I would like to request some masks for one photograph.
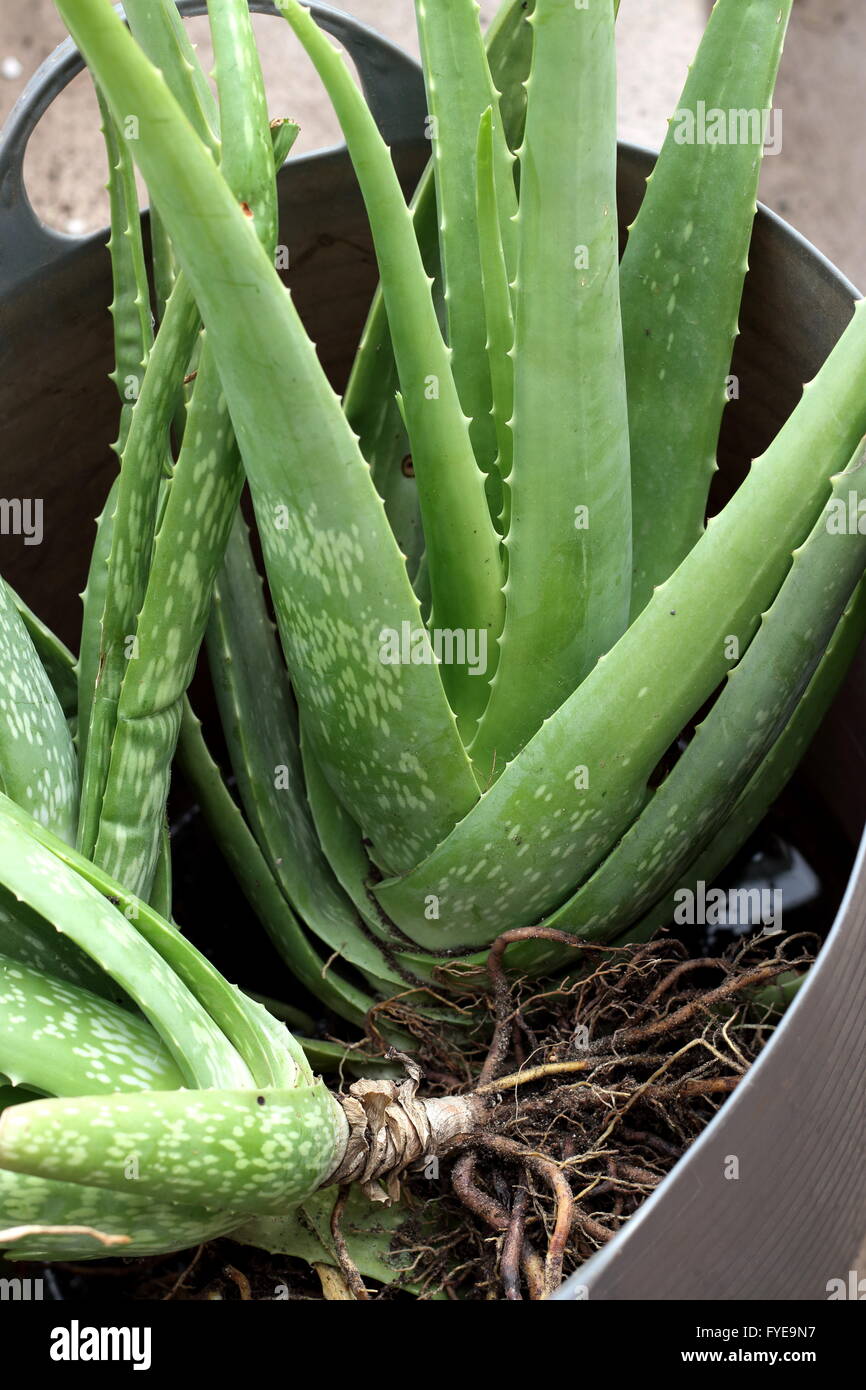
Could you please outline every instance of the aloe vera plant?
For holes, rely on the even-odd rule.
[[[119,472],[97,526],[77,660],[4,584],[0,593],[0,1079],[0,1241],[15,1257],[98,1258],[90,1227],[144,1255],[239,1230],[266,1247],[329,1253],[320,1189],[361,1181],[367,1197],[396,1196],[394,1176],[484,1121],[478,1095],[423,1102],[411,1080],[364,1080],[337,1096],[314,1074],[329,1046],[298,1038],[220,974],[173,923],[166,807],[175,756],[252,908],[301,985],[351,1025],[395,994],[459,1038],[467,992],[486,988],[486,953],[505,931],[539,924],[591,943],[641,939],[669,921],[674,890],[722,871],[761,820],[822,719],[866,628],[866,536],[832,524],[839,508],[865,497],[866,319],[860,311],[780,432],[727,505],[707,521],[707,502],[755,207],[761,140],[695,145],[669,136],[619,261],[614,0],[508,0],[485,38],[474,0],[416,0],[430,118],[431,165],[410,206],[369,107],[341,55],[298,0],[278,5],[315,65],[340,121],[368,215],[382,280],[343,399],[335,394],[273,261],[278,233],[275,177],[298,128],[270,120],[246,0],[209,0],[217,96],[213,96],[171,0],[128,0],[128,31],[107,0],[55,0],[99,88],[110,171]],[[717,0],[680,108],[769,111],[792,0]],[[239,800],[229,790],[186,695],[204,645]],[[539,976],[580,959],[563,941],[525,940],[507,947],[506,966]],[[133,164],[147,183],[155,229],[151,285],[140,233]],[[264,559],[265,590],[239,502],[246,483]],[[659,785],[652,773],[684,730],[689,744]],[[379,1041],[411,1049],[411,1036],[383,1023]],[[359,1266],[382,1278],[381,1252],[362,1250]]]

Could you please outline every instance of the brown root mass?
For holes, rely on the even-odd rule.
[[[680,942],[665,937],[644,945],[614,949],[583,945],[591,963],[561,982],[507,982],[497,967],[505,945],[519,934],[510,933],[491,952],[493,995],[484,1021],[450,1051],[447,1035],[415,1018],[426,1091],[461,1089],[484,1097],[490,1106],[482,1133],[465,1137],[447,1167],[451,1191],[432,1197],[429,1182],[415,1175],[408,1182],[410,1201],[439,1204],[435,1236],[404,1236],[413,1254],[413,1276],[426,1297],[542,1299],[613,1236],[657,1186],[729,1096],[761,1050],[780,1017],[775,979],[809,966],[819,943],[813,937],[760,936],[736,944],[720,957],[691,959]],[[408,1012],[400,1003],[396,1010],[404,1027]]]

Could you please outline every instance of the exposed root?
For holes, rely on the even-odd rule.
[[[612,1236],[650,1194],[736,1086],[769,1037],[776,1020],[755,1003],[757,990],[785,972],[808,966],[814,957],[814,938],[754,938],[716,959],[690,960],[680,942],[664,938],[635,948],[592,949],[591,961],[569,979],[535,994],[527,981],[507,983],[500,963],[506,945],[541,932],[506,933],[491,951],[493,1042],[481,1029],[453,1044],[455,1055],[443,1062],[444,1033],[437,1036],[436,1069],[448,1076],[460,1074],[459,1054],[477,1058],[479,1081],[469,1094],[487,1108],[483,1129],[460,1140],[465,1150],[451,1167],[451,1196],[441,1196],[441,1237],[435,1235],[413,1271],[428,1290],[445,1289],[453,1298],[465,1290],[473,1298],[537,1299],[546,1296]],[[431,1200],[430,1186],[416,1175],[406,1177],[418,1200]]]
[[[495,1231],[510,1233],[511,1219],[501,1204],[477,1187],[474,1180],[476,1158],[473,1152],[461,1156],[455,1164],[452,1173],[452,1183],[455,1191],[465,1206]],[[521,1233],[519,1260],[532,1298],[543,1298],[545,1284],[544,1267],[540,1258],[531,1244]]]
[[[350,1254],[342,1229],[342,1218],[350,1190],[350,1185],[340,1187],[331,1215],[330,1229],[334,1247],[346,1285],[355,1300],[368,1301],[369,1295],[360,1273]]]
[[[528,1196],[525,1187],[520,1187],[515,1192],[511,1215],[503,1244],[500,1265],[500,1273],[506,1301],[522,1301],[523,1297],[520,1286],[520,1258],[523,1247]]]
[[[549,928],[533,927],[512,930],[502,934],[493,944],[488,957],[487,968],[492,983],[496,1017],[493,1038],[478,1080],[478,1086],[483,1087],[495,1078],[509,1050],[514,1019],[510,991],[503,963],[504,953],[508,946],[529,939],[550,941],[576,948],[582,944],[571,934]]]
[[[234,1266],[229,1264],[225,1266],[224,1273],[234,1284],[239,1291],[241,1301],[251,1301],[252,1297],[250,1282],[246,1275]]]

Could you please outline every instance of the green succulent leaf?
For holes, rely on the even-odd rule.
[[[74,840],[78,798],[78,779],[75,752],[65,714],[43,666],[11,592],[4,580],[0,577],[0,790],[65,840]]]
[[[494,155],[494,130],[492,109],[488,108],[481,117],[477,146],[477,225],[480,249],[480,268],[486,324],[486,343],[492,394],[492,414],[496,438],[496,469],[503,480],[510,478],[513,461],[514,370],[513,364],[514,326],[511,284],[502,241]],[[510,495],[507,483],[503,482],[502,529],[507,533],[511,518]]]
[[[847,465],[866,428],[866,407],[860,385],[866,372],[866,316],[858,303],[851,324],[767,452],[753,464],[749,476],[670,579],[662,585],[622,638],[505,770],[500,779],[437,851],[414,871],[375,890],[386,913],[424,948],[480,946],[511,926],[524,926],[558,907],[597,866],[646,805],[650,776],[665,752],[725,677],[732,637],[744,651],[786,576],[794,549],[803,543],[826,503],[833,477]],[[428,921],[424,907],[436,902],[439,921]]]
[[[418,489],[432,590],[434,622],[443,630],[484,634],[490,646],[501,628],[503,608],[498,537],[489,514],[482,473],[473,454],[468,425],[458,397],[449,351],[443,340],[422,258],[393,163],[371,113],[344,62],[304,8],[294,0],[280,0],[279,6],[306,49],[327,88],[344,133],[364,197],[376,247]],[[472,728],[486,701],[486,681],[474,679],[465,657],[443,667],[443,677],[454,709]]]
[[[300,983],[338,1015],[362,1026],[368,1010],[374,1005],[374,998],[343,978],[331,963],[319,956],[310,943],[303,927],[289,905],[242,814],[227,788],[205,742],[200,725],[189,705],[185,702],[178,752],[180,765],[200,800],[205,820],[247,899],[275,946]]]
[[[69,1096],[141,1090],[160,1090],[180,1087],[184,1081],[168,1050],[148,1022],[94,994],[0,955],[0,1070],[16,1085],[24,1084],[48,1094]]]
[[[27,631],[68,723],[75,723],[78,711],[78,687],[75,672],[75,656],[66,646],[24,602],[25,601],[7,584],[7,591]]]
[[[505,249],[506,285],[516,270],[516,227],[517,201],[512,154],[508,148],[499,108],[499,97],[490,72],[480,26],[478,0],[414,0],[426,86],[438,210],[448,336],[453,374],[462,408],[470,419],[470,437],[476,461],[488,477],[487,487],[493,518],[498,518],[502,510],[501,474],[496,466],[499,449],[493,415],[492,383],[486,355],[487,337],[478,214],[475,196],[477,157],[476,134],[483,112],[491,111],[490,159],[497,197],[498,238]]]
[[[340,1106],[323,1083],[282,1090],[261,1089],[148,1092],[40,1100],[5,1110],[0,1117],[0,1167],[60,1182],[77,1182],[118,1192],[128,1192],[133,1171],[136,1194],[159,1200],[258,1213],[279,1212],[309,1197],[335,1167],[349,1130]]]
[[[120,431],[116,449],[121,456],[128,432],[134,403],[138,396],[147,359],[153,340],[153,327],[134,166],[127,145],[100,92],[97,88],[109,169],[108,185],[111,225],[111,233],[108,244],[111,257],[114,294],[110,309],[114,323],[115,369],[111,374],[121,402]]]
[[[80,864],[84,872],[98,878],[99,871],[56,840],[57,854],[39,839],[54,839],[4,797],[0,799],[0,884],[94,959],[132,998],[164,1040],[189,1085],[253,1084],[250,1072],[235,1049],[175,971],[123,912],[58,855],[62,853]],[[178,950],[193,951],[174,928],[156,918],[151,909],[128,898],[124,905],[140,926],[149,924],[178,945]],[[213,970],[216,985],[230,989]]]
[[[630,231],[621,269],[623,328],[628,379],[634,522],[634,614],[643,609],[655,586],[667,579],[702,534],[736,332],[769,111],[793,0],[717,0],[638,215]]]
[[[94,961],[38,914],[19,901],[4,888],[0,888],[0,951],[2,955],[33,969],[54,976],[59,980],[82,988],[115,1002],[123,1002],[126,996]]]
[[[677,890],[684,888],[695,890],[698,883],[712,884],[756,830],[795,772],[833,702],[855,655],[866,636],[866,583],[861,581],[819,665],[786,728],[735,802],[724,824],[687,869],[680,874],[678,884],[668,888],[658,901],[621,939],[645,940],[674,919]]]
[[[113,1252],[127,1258],[163,1254],[192,1247],[229,1233],[243,1218],[243,1214],[215,1211],[204,1206],[174,1205],[137,1192],[132,1178],[122,1193],[74,1182],[58,1182],[0,1169],[0,1230],[29,1225],[40,1227],[89,1227],[107,1235],[128,1235],[129,1241],[112,1252],[92,1237],[73,1232],[66,1234],[36,1234],[17,1240],[2,1251],[4,1259],[15,1261],[76,1261],[102,1259]]]
[[[82,638],[82,652],[87,652],[86,673],[93,675],[93,689],[85,693],[82,704],[89,712],[89,725],[85,740],[78,845],[84,854],[92,857],[97,841],[104,793],[108,777],[120,692],[129,663],[137,659],[137,620],[145,595],[157,516],[168,431],[179,382],[187,364],[198,327],[198,312],[188,286],[182,276],[175,286],[150,357],[140,393],[132,414],[117,486],[112,495],[113,508],[100,525],[110,524],[110,545],[105,573],[100,568],[105,545],[100,545],[91,574],[94,590],[85,603],[85,619],[92,625],[96,615],[94,600],[98,593],[104,603],[99,619],[98,657],[93,671],[93,633]]]
[[[311,814],[298,740],[297,722],[288,679],[264,605],[259,577],[255,568],[244,523],[237,516],[215,598],[208,644],[212,677],[242,802],[250,825],[273,874],[294,912],[326,946],[348,962],[400,985],[401,978],[360,922],[356,908],[341,888],[322,849]]]
[[[850,467],[836,479],[832,497],[804,545],[795,552],[792,567],[742,659],[730,670],[723,690],[673,768],[633,825],[586,883],[544,925],[603,941],[641,917],[664,891],[679,884],[701,844],[709,844],[729,821],[735,804],[770,755],[796,713],[866,567],[866,535],[835,529],[839,506],[858,505],[866,493],[866,456],[861,445]],[[567,958],[555,950],[532,943],[515,948],[511,961],[517,969],[531,961],[534,968]]]
[[[143,51],[161,74],[196,133],[216,152],[219,146],[219,110],[210,84],[202,69],[175,0],[129,0],[123,7],[130,30]]]
[[[521,194],[517,225],[519,245],[515,301],[513,467],[506,481],[510,507],[505,623],[489,703],[470,751],[485,780],[496,775],[572,692],[626,628],[629,608],[631,533],[628,422],[619,298],[616,184],[616,94],[613,8],[604,4],[581,10],[569,0],[538,0],[530,22],[536,39],[528,88],[526,130],[520,154]]]

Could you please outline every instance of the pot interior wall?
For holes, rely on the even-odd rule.
[[[29,281],[0,306],[0,415],[7,443],[2,486],[3,497],[43,499],[44,537],[41,545],[26,546],[21,537],[0,536],[0,569],[33,608],[75,647],[81,618],[78,595],[85,581],[94,523],[117,465],[110,447],[116,429],[117,403],[111,382],[110,267],[101,236],[72,246],[69,255]],[[852,315],[852,295],[838,274],[773,218],[762,215],[756,225],[733,368],[740,396],[727,407],[712,505],[721,504],[743,477],[752,458],[764,450],[796,404],[802,384],[814,376]],[[280,174],[282,237],[290,249],[291,269],[287,276],[299,309],[337,390],[343,388],[377,277],[366,218],[346,153],[338,151],[290,163]],[[859,838],[866,816],[866,756],[861,735],[866,659],[862,653],[806,763],[805,786],[834,812],[853,844]],[[647,152],[622,148],[619,175],[620,224],[624,228],[634,219],[653,160]],[[400,147],[395,154],[406,189],[415,184],[430,150],[427,141]]]

